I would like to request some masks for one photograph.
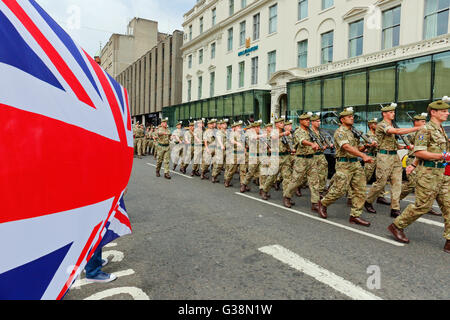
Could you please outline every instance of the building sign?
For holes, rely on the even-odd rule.
[[[257,45],[255,46],[254,46],[250,48],[244,50],[238,53],[238,55],[239,57],[244,55],[248,55],[247,56],[252,52],[258,50],[259,46]]]

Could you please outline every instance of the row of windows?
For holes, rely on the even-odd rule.
[[[443,53],[405,60],[395,63],[348,72],[302,81],[288,83],[288,112],[290,116],[296,118],[298,114],[308,111],[319,111],[326,112],[336,110],[341,110],[346,107],[362,108],[371,107],[379,112],[381,104],[395,102],[399,103],[401,109],[405,106],[413,106],[418,109],[404,109],[410,111],[425,112],[429,102],[450,95],[450,85],[446,78],[450,71],[450,51]],[[379,118],[379,114],[371,116]]]
[[[424,35],[424,39],[429,39],[441,35],[446,34],[448,30],[450,0],[425,0]],[[401,5],[382,12],[382,50],[392,48],[398,46],[400,42],[400,35]],[[359,56],[363,54],[364,32],[364,18],[355,22],[349,24],[348,49],[348,57],[350,58]],[[333,62],[334,31],[331,31],[321,34],[321,55],[320,60],[321,64]],[[298,68],[307,68],[308,64],[307,62],[308,40],[303,40],[297,43]],[[302,0],[298,2],[299,12],[299,19],[303,19],[307,17],[308,0]]]

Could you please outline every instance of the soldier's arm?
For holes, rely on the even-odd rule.
[[[428,151],[429,135],[430,137],[428,130],[426,129],[422,129],[417,135],[415,141],[415,145],[414,152],[415,156],[423,160],[428,160],[432,161],[437,160],[441,160],[443,159],[443,155],[439,153],[432,153]]]

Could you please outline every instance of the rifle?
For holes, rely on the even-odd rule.
[[[401,139],[405,144],[406,145],[406,149],[411,150],[412,148],[412,144],[408,137],[406,136],[400,135],[396,135],[397,138],[399,136]],[[395,121],[393,120],[392,119],[392,124],[394,128],[398,129],[399,128]]]
[[[373,141],[368,135],[364,134],[352,126],[351,129],[352,133],[359,139],[365,140],[364,141],[367,145],[371,145],[373,142]],[[332,122],[339,126],[339,125],[336,119],[332,119]],[[334,112],[332,113],[336,116],[338,115]]]
[[[322,133],[322,129],[321,131],[319,127],[319,135],[321,140],[322,138],[322,141],[325,141],[327,149],[335,149],[330,147],[332,146],[330,145],[334,144],[329,140],[327,135],[323,135]]]
[[[312,141],[318,145],[321,150],[324,150],[325,148],[321,141],[320,140],[310,128],[308,126],[308,132],[310,137]]]

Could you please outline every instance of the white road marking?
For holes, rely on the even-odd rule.
[[[325,223],[353,232],[369,237],[388,243],[392,245],[401,247],[405,246],[405,244],[392,240],[388,239],[369,233],[343,225],[318,217],[316,217],[306,213],[279,205],[266,201],[259,199],[237,192],[235,194],[269,205],[295,213],[311,219],[313,219]]]
[[[102,257],[107,258],[112,255],[113,257],[111,261],[114,262],[118,262],[122,261],[124,257],[124,253],[119,251],[113,250],[108,250],[110,251],[106,251],[102,252]]]
[[[283,247],[278,245],[273,245],[260,248],[259,251],[267,254],[301,272],[315,279],[320,282],[329,286],[335,290],[355,300],[381,300],[383,299],[373,294],[335,274],[328,270],[323,268]]]
[[[114,288],[103,291],[92,295],[84,299],[85,300],[99,300],[114,296],[114,295],[123,294],[127,294],[131,295],[134,300],[150,300],[150,299],[146,293],[142,290],[138,288],[134,287],[120,287],[118,288]]]
[[[117,243],[110,243],[104,246],[106,248],[113,247],[117,246]]]
[[[193,179],[193,177],[188,176],[174,171],[170,170],[171,173],[179,175],[189,179]],[[156,165],[149,163],[146,164],[152,166],[156,168]]]
[[[85,285],[91,284],[96,282],[89,282],[86,278],[82,278],[84,279],[77,280],[74,282],[71,288],[71,289],[75,289]],[[134,270],[130,269],[127,270],[115,272],[113,274],[118,278],[134,274],[135,272]]]

